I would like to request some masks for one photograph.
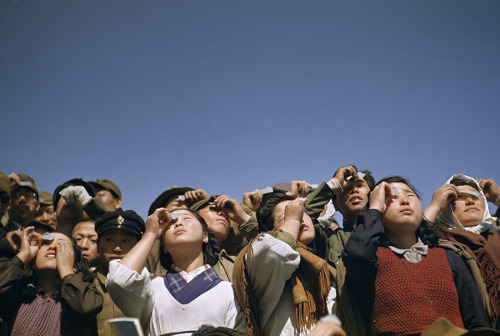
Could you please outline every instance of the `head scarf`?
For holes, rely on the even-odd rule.
[[[446,208],[438,215],[437,221],[442,224],[443,224],[448,228],[459,228],[464,229],[471,232],[480,234],[488,229],[480,224],[470,227],[464,227],[455,215],[452,208],[451,204],[448,204]],[[480,195],[484,200],[485,204],[485,208],[483,216],[482,222],[495,226],[496,224],[496,218],[491,216],[488,206],[488,202],[481,187],[480,187],[478,182],[473,178],[466,175],[460,174],[454,174],[447,180],[445,184],[452,184],[450,183],[455,177],[460,177],[472,182],[476,185]]]

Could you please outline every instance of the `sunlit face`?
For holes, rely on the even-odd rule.
[[[107,190],[101,189],[96,194],[97,197],[101,198],[102,201],[107,205],[113,209],[118,210],[121,206],[122,202],[121,198],[115,198],[111,192]]]
[[[11,202],[9,212],[9,217],[13,220],[17,222],[22,224],[26,224],[30,222],[34,217],[39,208],[39,205],[37,195],[31,189],[23,188],[21,187],[11,192]]]
[[[53,205],[46,205],[42,204],[36,214],[34,218],[34,220],[45,224],[50,226],[55,229],[56,229],[57,225],[57,219],[55,211]]]
[[[100,253],[101,261],[101,265],[108,265],[111,260],[120,260],[137,244],[138,240],[137,236],[127,231],[120,229],[112,229],[104,232],[101,236],[99,240],[98,247],[98,252]]]
[[[350,187],[341,193],[337,195],[334,204],[336,209],[342,214],[345,219],[354,220],[364,208],[368,202],[369,198],[370,188],[367,183],[364,179],[357,179]]]
[[[75,241],[80,248],[82,252],[82,256],[86,259],[91,267],[94,267],[98,265],[100,261],[100,254],[98,253],[97,246],[98,235],[95,231],[95,225],[93,221],[84,221],[86,222],[81,222],[76,225],[73,230],[72,236]]]
[[[177,213],[179,217],[174,221],[168,224],[168,225],[162,233],[162,240],[165,253],[170,253],[172,249],[182,246],[188,248],[189,245],[199,247],[200,252],[204,243],[208,243],[208,233],[203,231],[201,223],[198,220],[191,212],[184,210],[177,210],[173,213]]]
[[[314,226],[312,221],[310,217],[304,212],[299,230],[299,235],[298,233],[297,241],[298,241],[305,245],[309,245],[314,239],[315,235]],[[286,205],[290,203],[292,200],[288,200],[280,202],[276,205],[272,213],[274,220],[274,227],[279,228],[283,224],[285,217],[285,211]]]
[[[49,234],[54,236],[54,240],[50,241],[44,240],[39,250],[38,251],[34,261],[34,270],[57,270],[57,263],[56,259],[57,255],[56,243],[60,242],[68,244],[69,248],[73,249],[72,242],[70,238],[63,234],[54,232]]]
[[[215,205],[209,205],[199,210],[198,213],[205,221],[209,229],[215,233],[216,238],[219,243],[225,242],[230,230],[230,225],[225,211]]]
[[[410,187],[403,183],[395,182],[397,183],[389,183],[390,187],[397,189],[399,195],[394,197],[387,202],[385,211],[383,215],[383,225],[388,233],[414,233],[420,225],[422,221],[422,206],[415,192],[412,191]]]
[[[486,206],[485,201],[478,191],[471,186],[466,185],[462,186],[457,186],[458,196],[457,200],[452,203],[452,208],[455,215],[461,224],[465,227],[475,226],[483,220],[485,210]]]

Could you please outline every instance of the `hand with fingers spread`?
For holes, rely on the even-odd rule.
[[[73,272],[75,257],[74,253],[73,248],[69,241],[65,240],[61,240],[57,240],[52,243],[55,245],[56,253],[56,261],[57,269],[60,275],[62,280],[66,275],[75,273]]]
[[[291,184],[290,189],[286,194],[290,196],[297,197],[306,197],[308,193],[312,190],[312,186],[308,183],[305,181],[292,181]]]
[[[210,197],[207,192],[206,192],[202,189],[196,189],[198,190],[187,191],[184,195],[186,200],[189,204],[193,205],[198,202],[204,199],[208,199]]]
[[[485,196],[488,201],[494,203],[497,201],[500,196],[500,189],[499,187],[493,179],[478,179],[477,181],[482,189]]]
[[[431,222],[433,223],[436,219],[439,213],[446,208],[447,205],[457,199],[457,190],[456,186],[449,184],[445,184],[435,191],[432,197],[430,204],[424,212],[425,217]]]
[[[346,166],[348,167],[343,167],[338,170],[334,177],[338,180],[342,188],[342,190],[347,190],[357,178],[357,173],[356,169],[352,166]]]
[[[21,236],[20,245],[20,249],[17,255],[20,260],[25,264],[27,264],[32,261],[35,257],[42,243],[42,239],[41,235],[35,232],[33,226],[30,226],[23,229]]]
[[[235,222],[240,225],[245,223],[251,218],[248,214],[247,215],[239,203],[235,200],[226,195],[219,195],[215,200],[216,205],[221,209],[224,209],[229,219]]]
[[[243,204],[253,211],[256,211],[260,205],[261,201],[262,203],[263,196],[262,192],[258,189],[254,190],[256,191],[245,193],[243,196]]]

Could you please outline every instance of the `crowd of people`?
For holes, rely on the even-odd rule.
[[[391,175],[376,182],[370,171],[346,165],[336,170],[332,177],[315,187],[303,180],[277,184],[245,193],[241,203],[225,195],[210,195],[201,188],[171,187],[159,195],[151,204],[146,222],[135,211],[122,209],[122,194],[117,185],[109,180],[86,181],[77,178],[61,183],[52,193],[38,190],[34,179],[26,174],[0,174],[0,335],[120,335],[108,320],[123,317],[137,318],[145,335],[354,335],[500,335],[500,237],[499,226],[500,188],[493,179],[477,179],[461,174],[452,175],[442,186],[437,186],[429,206],[423,207],[415,187],[405,178]],[[495,217],[490,214],[488,201],[497,207]],[[334,220],[338,212],[343,217],[340,224]]]

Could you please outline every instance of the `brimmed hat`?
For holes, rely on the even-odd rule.
[[[24,174],[17,174],[21,181],[21,183],[19,186],[15,181],[11,181],[11,190],[14,190],[18,188],[26,188],[31,190],[34,192],[38,195],[38,192],[34,179],[28,175]]]
[[[50,225],[37,221],[33,220],[27,225],[29,226],[33,226],[36,228],[34,229],[39,229],[43,230],[47,232],[53,232],[56,230],[51,226]]]
[[[40,191],[39,194],[39,201],[40,205],[53,205],[53,195],[49,192],[44,191]]]
[[[219,195],[212,195],[214,196],[210,196],[208,199],[204,199],[199,201],[190,207],[190,210],[194,212],[196,212],[205,207],[211,203],[213,203],[218,196]]]
[[[61,196],[59,192],[66,188],[70,186],[83,186],[92,198],[93,197],[95,196],[95,192],[92,186],[80,178],[76,178],[65,182],[57,187],[54,192],[53,195],[53,203],[54,207],[57,207],[57,205]]]
[[[122,197],[120,189],[112,182],[110,180],[104,179],[98,179],[95,181],[88,181],[88,183],[92,185],[96,191],[103,189],[108,191],[112,193],[115,198],[120,198]]]
[[[143,220],[135,211],[131,210],[124,211],[122,210],[117,210],[113,211],[107,212],[95,222],[95,230],[99,237],[105,232],[112,229],[118,229],[127,231],[141,237],[145,230],[145,223]]]
[[[148,216],[152,214],[155,210],[166,205],[166,201],[170,198],[176,195],[184,195],[185,192],[195,190],[195,189],[188,187],[178,187],[174,186],[160,194],[151,205],[148,211]]]
[[[0,172],[0,191],[4,191],[5,192],[10,196],[10,180],[8,176],[2,172]]]

